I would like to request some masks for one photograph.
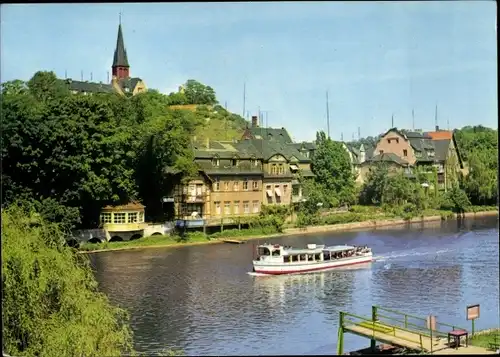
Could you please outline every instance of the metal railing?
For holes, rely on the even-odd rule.
[[[371,335],[367,336],[375,340],[380,336],[375,335],[379,333],[395,337],[408,342],[419,345],[421,350],[425,352],[423,337],[429,337],[424,334],[410,329],[398,326],[382,323],[379,321],[371,319],[350,313],[340,311],[340,326],[344,329],[349,330],[349,324],[352,325],[367,328],[371,330]],[[397,330],[418,335],[415,339],[408,338],[400,335],[396,336]]]

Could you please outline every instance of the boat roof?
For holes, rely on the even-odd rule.
[[[283,249],[285,254],[310,254],[319,253],[323,251],[338,252],[354,249],[356,248],[354,246],[346,245],[342,245],[328,246],[318,245],[315,249],[301,248],[287,248],[281,245],[278,246]],[[271,247],[276,245],[269,244],[265,244],[261,247]]]

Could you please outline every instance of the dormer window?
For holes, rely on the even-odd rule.
[[[251,165],[256,166],[258,166],[258,161],[255,159],[251,159]]]
[[[238,164],[238,159],[234,158],[231,160],[231,165],[233,166],[237,166]]]
[[[218,157],[214,157],[212,160],[212,165],[218,167],[220,164],[219,158]]]

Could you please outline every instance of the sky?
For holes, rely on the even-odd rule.
[[[219,102],[233,112],[243,114],[243,88],[246,87],[245,111],[251,116],[261,111],[270,127],[285,127],[295,141],[312,140],[318,130],[327,131],[326,92],[328,97],[331,138],[349,140],[358,137],[358,129],[362,137],[379,134],[390,128],[394,117],[394,127],[433,130],[435,126],[435,109],[437,104],[438,124],[442,129],[476,125],[498,128],[496,21],[496,1],[484,1],[378,2],[294,2],[63,4],[1,5],[1,54],[0,77],[2,82],[17,79],[28,80],[38,70],[52,70],[59,76],[80,80],[82,71],[86,80],[106,82],[113,58],[120,12],[131,76],[143,78],[147,86],[168,94],[191,78],[215,88]]]

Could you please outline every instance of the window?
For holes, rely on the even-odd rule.
[[[232,159],[231,162],[232,167],[233,166],[237,166],[238,164],[238,160],[236,159]]]
[[[271,169],[271,174],[277,174],[277,166],[276,164],[272,164]]]
[[[404,149],[403,152],[403,156],[406,157],[407,157],[408,154],[407,149]]]
[[[213,203],[215,203],[215,209],[216,215],[220,215],[221,213],[221,208],[220,203],[221,202],[217,201]]]
[[[391,142],[391,139],[387,139],[388,144],[392,143]]]
[[[295,196],[299,196],[300,191],[300,187],[297,185],[296,185],[292,187],[292,195]]]
[[[285,263],[290,263],[291,261],[291,256],[284,256],[283,258]]]
[[[272,204],[273,203],[273,199],[272,186],[270,185],[266,185],[266,192],[267,202],[268,204]]]
[[[288,185],[283,185],[283,194],[286,195],[287,193]]]
[[[383,150],[379,150],[379,154],[381,155],[385,152]]]
[[[280,164],[279,163],[278,172],[280,175],[284,174],[284,168],[282,164]]]
[[[257,201],[253,201],[253,213],[258,213],[259,211],[259,201],[255,200]]]
[[[128,223],[137,223],[137,217],[138,219],[137,215],[138,216],[136,212],[132,212],[134,213],[128,213]]]
[[[219,158],[215,157],[217,158],[213,158],[212,161],[212,165],[215,166],[219,166],[220,163]]]
[[[220,189],[220,183],[219,178],[215,178],[214,181],[214,191],[219,191]]]
[[[233,191],[239,191],[239,183],[238,181],[234,181],[233,184]]]
[[[111,223],[111,213],[102,213],[101,216],[101,223],[105,224],[107,223]]]
[[[224,204],[224,214],[226,215],[230,215],[231,213],[230,201],[225,201]]]
[[[399,143],[399,138],[397,138],[395,139],[397,144]]]
[[[246,191],[248,190],[248,180],[246,177],[243,182],[243,190]]]
[[[114,213],[114,221],[113,223],[117,224],[121,224],[125,223],[125,218],[126,214],[124,213]]]
[[[252,189],[254,190],[258,190],[258,181],[253,181],[252,184]]]
[[[252,165],[254,166],[258,166],[258,161],[256,159],[252,159],[251,162]]]
[[[233,211],[235,215],[238,215],[239,213],[239,206],[240,202],[238,201],[234,201],[233,206]]]
[[[224,184],[224,189],[225,191],[229,191],[229,181],[225,181]]]
[[[138,219],[138,223],[144,223],[144,212],[139,212]]]
[[[249,205],[249,201],[243,201],[243,210],[245,214],[251,213],[250,212]]]

